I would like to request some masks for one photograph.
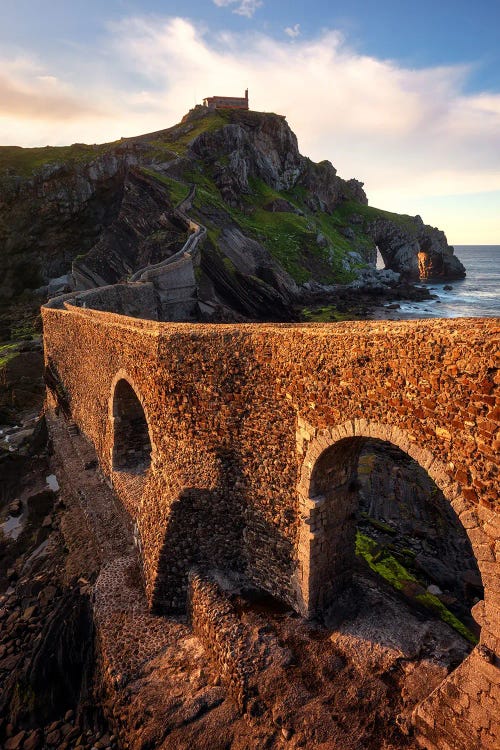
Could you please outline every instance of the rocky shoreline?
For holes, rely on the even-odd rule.
[[[400,301],[410,301],[419,302],[436,298],[426,286],[417,285],[401,279],[400,274],[388,270],[362,269],[357,280],[347,285],[323,285],[315,283],[305,284],[302,290],[301,310],[305,310],[302,319],[312,321],[321,321],[325,322],[342,320],[387,319],[390,314],[390,319],[396,320]]]

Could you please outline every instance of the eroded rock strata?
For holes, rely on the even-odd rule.
[[[342,179],[328,160],[316,164],[299,153],[296,138],[283,116],[258,112],[218,111],[195,108],[180,124],[163,131],[100,146],[75,145],[63,148],[31,149],[1,148],[0,153],[0,292],[4,317],[8,317],[7,307],[20,300],[25,307],[73,287],[86,288],[127,280],[139,268],[170,257],[181,247],[190,229],[174,210],[194,186],[196,192],[188,213],[208,229],[200,254],[193,259],[198,299],[225,319],[283,320],[296,318],[307,283],[332,284],[351,282],[362,268],[375,263],[377,245],[387,266],[407,280],[463,277],[464,270],[442,232],[424,224],[419,217],[400,216],[368,206],[361,182]]]

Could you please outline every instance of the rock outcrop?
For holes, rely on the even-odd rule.
[[[464,278],[466,274],[466,269],[460,261],[454,254],[454,249],[447,244],[447,240],[444,232],[436,228],[424,226],[425,232],[420,238],[420,247],[418,255],[419,269],[419,275],[420,279],[426,279],[443,278],[448,280]]]
[[[123,196],[119,212],[113,222],[103,231],[99,240],[85,257],[72,263],[76,289],[84,289],[106,284],[116,283],[139,269],[148,265],[157,263],[178,251],[187,239],[188,227],[173,213],[173,206],[169,199],[168,192],[162,184],[137,168],[130,168],[123,181]]]
[[[300,185],[307,191],[306,204],[313,210],[332,212],[337,205],[344,200],[356,200],[366,205],[367,199],[360,182],[353,180],[346,181],[337,176],[337,171],[327,159],[317,164],[300,154],[296,137],[283,116],[251,112],[234,111],[232,115],[232,122],[215,131],[207,130],[195,139],[189,148],[189,156],[200,159],[208,166],[212,166],[214,181],[228,205],[238,206],[242,204],[242,196],[252,194],[252,188],[250,182],[252,178],[261,180],[275,191],[288,191]],[[193,110],[193,120],[209,117],[206,109]],[[191,121],[188,115],[186,122]]]
[[[232,122],[215,131],[207,130],[197,137],[190,146],[188,155],[213,165],[213,179],[226,203],[240,205],[242,195],[251,193],[249,181],[252,177],[261,179],[268,185],[278,191],[290,189],[295,185],[302,172],[304,159],[299,153],[296,137],[290,129],[284,118],[274,115],[263,116],[253,112],[235,112]],[[201,115],[205,119],[207,110],[202,110]]]
[[[98,146],[75,144],[71,147],[39,149],[0,148],[0,308],[37,294],[37,305],[47,296],[64,292],[73,265],[73,282],[78,290],[124,281],[140,268],[169,258],[181,248],[189,230],[174,208],[195,188],[189,217],[206,228],[207,239],[196,259],[197,293],[205,315],[222,315],[225,319],[292,320],[305,283],[344,284],[353,281],[361,267],[375,263],[377,245],[388,267],[406,279],[431,278],[455,279],[466,273],[441,232],[425,225],[419,217],[404,217],[369,207],[361,182],[342,179],[328,160],[316,164],[300,154],[296,138],[283,115],[196,107],[173,128]]]
[[[33,289],[69,272],[72,259],[89,251],[99,239],[102,232],[118,215],[123,197],[123,185],[128,169],[140,161],[141,146],[135,144],[111,147],[109,152],[90,151],[87,162],[58,160],[36,169],[26,176],[14,172],[14,166],[0,176],[0,301],[13,300],[26,289]]]
[[[203,276],[199,289],[202,311],[210,317],[214,314],[225,319],[241,316],[241,320],[245,319],[287,321],[293,316],[293,304],[298,292],[295,282],[269,255],[259,243],[243,235],[237,227],[229,226],[220,234],[218,246],[228,254],[223,254],[208,241],[205,245],[201,258],[200,270]]]
[[[337,171],[327,159],[317,164],[305,159],[305,167],[299,181],[299,185],[305,187],[308,192],[306,200],[308,206],[314,211],[323,211],[331,214],[342,201],[355,201],[366,206],[369,202],[363,189],[363,183],[353,179],[346,181],[337,176]]]
[[[448,245],[445,233],[424,223],[419,215],[412,217],[407,217],[404,223],[395,221],[384,217],[376,218],[367,224],[366,230],[376,243],[387,268],[400,273],[405,277],[412,280],[437,278],[450,279],[465,278],[465,268],[455,255],[453,248]]]

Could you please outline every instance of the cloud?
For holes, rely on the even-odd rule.
[[[298,137],[301,151],[315,160],[330,159],[342,177],[363,180],[372,205],[413,214],[422,212],[424,220],[439,224],[439,196],[463,195],[500,190],[500,93],[465,93],[469,67],[460,65],[412,69],[393,62],[358,53],[338,31],[327,31],[314,38],[295,38],[294,44],[257,33],[209,32],[182,18],[135,17],[111,26],[101,48],[92,52],[95,69],[89,69],[82,57],[75,62],[71,77],[66,63],[56,70],[28,69],[21,64],[1,69],[4,88],[0,90],[2,108],[7,100],[10,117],[0,117],[0,143],[40,144],[89,140],[93,143],[160,129],[176,123],[194,103],[214,94],[241,95],[248,85],[252,109],[283,113]],[[500,218],[496,217],[497,237],[484,237],[483,242],[500,242]],[[429,196],[436,196],[436,214],[429,212]],[[456,222],[463,220],[463,200]],[[447,217],[453,212],[447,203]]]
[[[232,12],[238,15],[244,16],[248,18],[252,18],[258,8],[262,7],[264,3],[260,0],[213,0],[214,4],[219,7],[228,7],[238,3],[237,7],[233,8]]]
[[[284,33],[291,38],[294,39],[300,36],[301,35],[300,24],[296,23],[293,27],[287,27],[284,29]]]
[[[80,100],[74,95],[69,95],[50,88],[43,79],[39,79],[40,86],[20,84],[14,83],[4,76],[0,74],[0,117],[13,117],[62,121],[80,119],[84,116],[99,116],[99,109]]]
[[[57,121],[79,120],[83,117],[98,117],[105,112],[94,103],[87,102],[78,91],[70,91],[66,85],[55,76],[41,73],[37,65],[28,59],[18,59],[12,62],[0,59],[0,118]]]

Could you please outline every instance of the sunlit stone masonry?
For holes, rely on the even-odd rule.
[[[421,747],[494,750],[500,746],[500,519],[497,493],[500,410],[498,394],[498,322],[487,319],[292,325],[210,325],[154,322],[82,307],[69,299],[43,308],[44,336],[49,402],[67,414],[95,446],[103,472],[112,483],[131,520],[141,552],[147,598],[153,613],[182,612],[186,610],[189,571],[216,569],[233,573],[286,602],[305,617],[319,617],[332,605],[353,574],[354,524],[361,490],[354,474],[366,445],[389,445],[411,456],[437,485],[468,538],[482,581],[484,595],[471,612],[480,628],[479,645],[414,711],[414,726]]]

